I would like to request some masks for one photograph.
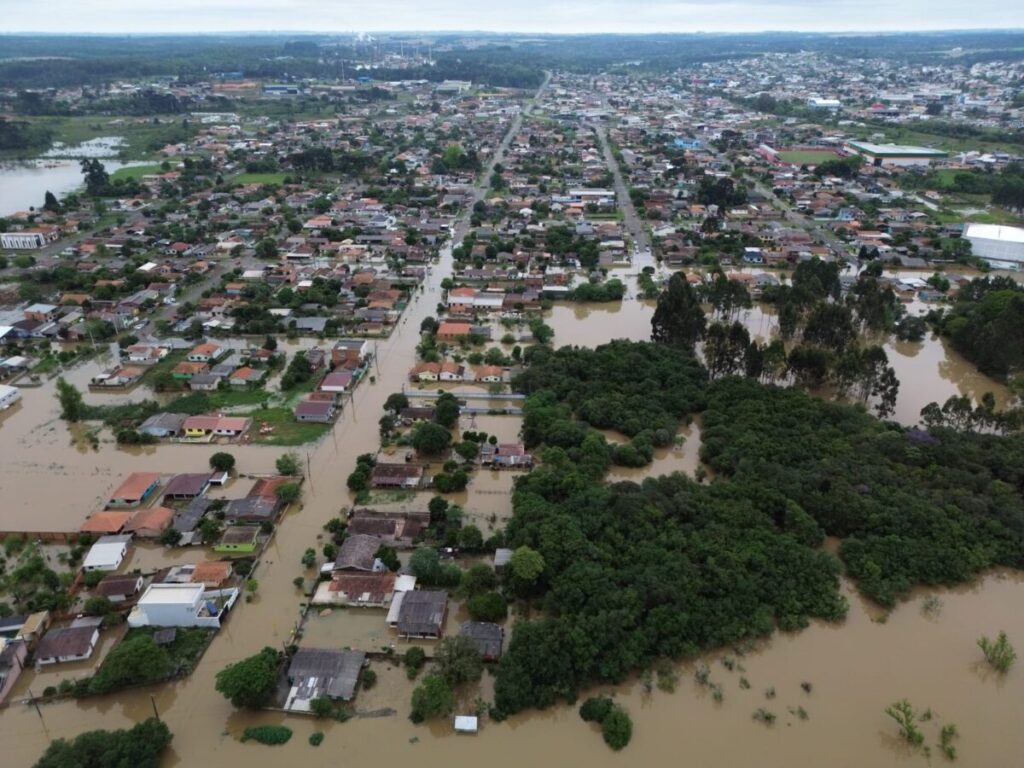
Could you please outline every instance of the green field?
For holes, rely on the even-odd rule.
[[[296,421],[291,409],[280,407],[258,409],[246,414],[253,419],[253,426],[249,433],[255,444],[283,446],[295,446],[316,441],[331,429],[332,425],[315,423],[304,423]],[[272,433],[259,435],[259,426],[264,423],[274,428]]]
[[[838,159],[838,154],[829,150],[785,150],[778,153],[778,157],[784,162],[797,165],[802,165],[806,164],[810,165],[819,164],[829,160],[833,160]]]
[[[252,184],[277,185],[282,185],[287,174],[270,172],[268,173],[242,173],[235,176],[233,180],[241,184]]]
[[[140,179],[144,176],[162,173],[163,170],[160,164],[146,164],[144,165],[132,166],[121,168],[110,175],[112,181],[135,179]]]

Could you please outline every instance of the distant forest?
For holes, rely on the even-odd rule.
[[[912,63],[930,61],[954,51],[958,61],[966,63],[1017,57],[1024,46],[1024,33],[1010,31],[856,35],[773,33],[744,35],[714,34],[513,36],[492,34],[387,35],[367,41],[341,35],[225,35],[82,36],[0,35],[4,59],[0,63],[0,86],[20,89],[96,85],[122,78],[173,76],[187,80],[207,77],[214,72],[239,72],[245,77],[292,79],[352,76],[355,65],[403,50],[432,48],[435,65],[411,69],[374,68],[369,74],[380,80],[419,78],[431,80],[466,79],[499,87],[535,87],[542,79],[544,69],[554,68],[585,73],[618,69],[664,71],[699,62],[764,54],[810,51],[839,56],[894,58]]]

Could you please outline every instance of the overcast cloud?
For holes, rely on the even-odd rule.
[[[476,30],[530,32],[664,32],[793,30],[808,31],[914,31],[979,28],[1000,29],[1024,27],[1024,4],[1018,0],[912,0],[885,2],[881,0],[692,0],[518,0],[514,2],[469,2],[462,0],[157,0],[0,0],[0,30],[10,32],[128,32],[311,31],[315,32],[445,30]]]

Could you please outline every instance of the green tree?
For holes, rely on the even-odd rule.
[[[483,670],[483,663],[479,652],[473,640],[462,635],[453,637],[447,637],[442,640],[435,651],[434,659],[437,671],[450,685],[454,687],[466,682],[474,681],[479,679]]]
[[[400,392],[389,395],[384,404],[384,409],[396,414],[409,407],[410,403],[409,398],[403,393]]]
[[[659,297],[652,321],[652,341],[693,349],[697,341],[703,337],[706,325],[706,318],[697,295],[685,278],[679,273],[674,273],[669,281],[667,288]]]
[[[448,449],[451,443],[451,435],[450,430],[439,424],[428,422],[421,422],[413,429],[411,441],[414,448],[421,454],[433,456],[439,455]]]
[[[461,581],[461,589],[464,594],[470,597],[492,590],[497,584],[496,574],[492,568],[484,563],[476,563],[463,573]]]
[[[482,551],[484,543],[483,536],[479,528],[473,525],[465,525],[458,531],[458,547],[463,551],[470,553]]]
[[[543,556],[535,550],[527,546],[521,546],[514,551],[508,563],[508,570],[511,577],[518,588],[527,591],[533,588],[544,571],[545,563]]]
[[[115,766],[131,766],[135,768],[159,768],[162,754],[172,741],[172,735],[166,724],[155,718],[150,718],[126,730],[107,731],[95,730],[82,733],[73,740],[58,739],[53,741],[35,764],[34,768],[111,768]]]
[[[234,469],[236,462],[235,458],[232,454],[225,452],[216,452],[210,456],[209,464],[212,469],[219,472],[230,472]]]
[[[467,603],[467,609],[471,617],[475,620],[485,622],[501,622],[507,617],[508,607],[506,599],[499,592],[485,592],[470,597]]]
[[[276,687],[278,663],[278,653],[272,648],[266,647],[259,653],[232,664],[216,674],[215,688],[236,707],[257,709],[267,704],[273,696]]]
[[[460,409],[458,401],[451,393],[447,392],[440,394],[435,404],[435,421],[442,426],[448,429],[454,428],[458,422]]]
[[[57,380],[57,392],[62,411],[62,418],[70,422],[76,422],[85,418],[86,408],[81,392],[61,376]]]
[[[164,679],[170,674],[171,666],[170,657],[165,649],[155,644],[151,636],[147,634],[140,634],[126,639],[112,649],[104,660],[99,669],[89,682],[90,693],[102,694],[128,686],[154,683]]]
[[[632,735],[632,722],[625,710],[618,706],[614,706],[601,722],[602,735],[606,744],[616,751],[623,749],[630,742]]]
[[[432,547],[421,546],[415,550],[410,558],[409,565],[410,573],[426,584],[431,584],[435,582],[440,572],[440,559],[438,551]]]
[[[455,696],[450,684],[443,676],[432,674],[426,676],[412,694],[410,719],[415,723],[420,723],[428,719],[447,716],[455,709]]]
[[[279,457],[276,461],[276,468],[279,474],[292,476],[299,473],[299,458],[297,454],[293,452],[287,452]]]
[[[289,482],[278,486],[275,490],[275,495],[283,504],[288,505],[295,503],[301,498],[301,486],[296,482]]]

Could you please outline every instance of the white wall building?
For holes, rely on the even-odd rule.
[[[128,546],[131,539],[130,535],[101,536],[90,549],[86,556],[82,566],[84,571],[113,571],[118,568],[126,555]]]
[[[0,245],[6,249],[40,249],[48,243],[59,239],[59,231],[50,232],[39,230],[23,230],[16,232],[0,233]]]
[[[11,407],[20,399],[21,395],[20,391],[15,387],[7,385],[0,385],[0,411],[5,410]]]
[[[971,242],[973,255],[988,261],[992,266],[1000,268],[1020,269],[1024,268],[1024,228],[997,225],[969,223],[963,235]]]
[[[150,585],[131,612],[127,620],[130,627],[152,626],[163,627],[198,627],[219,629],[223,618],[237,600],[238,592],[236,588],[217,590],[207,590],[203,584],[183,583],[163,583]]]

